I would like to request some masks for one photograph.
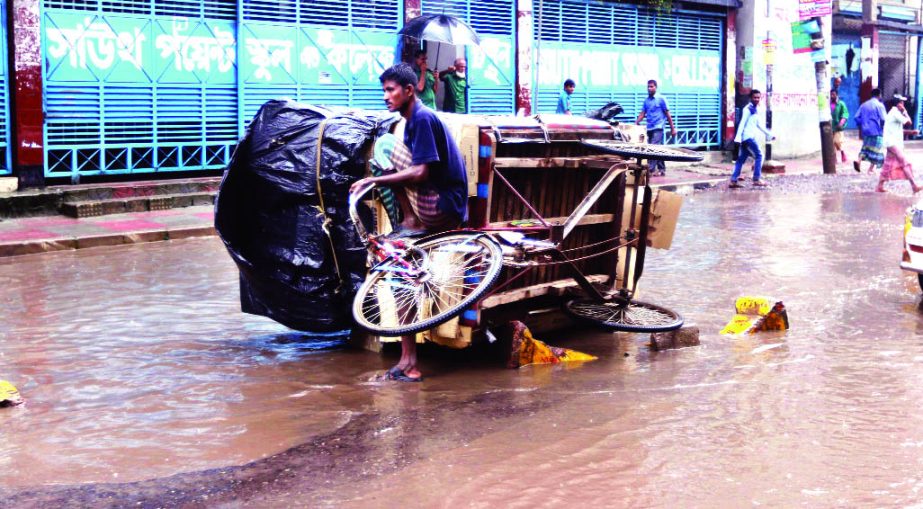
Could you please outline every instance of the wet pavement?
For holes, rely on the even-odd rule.
[[[0,411],[0,507],[79,506],[184,507],[546,507],[574,504],[614,507],[817,506],[907,506],[919,501],[923,487],[923,313],[917,279],[898,270],[902,214],[911,201],[906,183],[894,183],[892,193],[874,193],[871,176],[776,178],[771,189],[704,192],[687,196],[672,250],[650,252],[642,284],[645,299],[677,309],[702,330],[701,347],[657,353],[647,351],[645,336],[573,330],[539,338],[601,357],[584,365],[534,366],[511,371],[471,354],[426,353],[423,360],[425,383],[401,385],[368,381],[395,358],[343,348],[337,338],[294,334],[267,320],[238,313],[236,272],[217,239],[195,239],[44,254],[0,260],[0,377],[17,383],[28,403]],[[733,339],[716,334],[732,315],[735,297],[764,294],[786,302],[792,330]]]

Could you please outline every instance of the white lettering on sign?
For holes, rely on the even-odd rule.
[[[87,69],[89,63],[99,69],[107,69],[113,66],[117,58],[130,63],[138,69],[142,68],[142,44],[146,37],[137,26],[131,31],[115,33],[107,22],[93,21],[88,16],[74,28],[64,28],[50,27],[46,29],[46,37],[49,44],[47,51],[52,58],[60,59],[67,57],[70,65],[75,68]]]
[[[504,85],[508,83],[508,79],[500,75],[500,69],[511,69],[511,56],[512,46],[510,42],[499,39],[491,38],[482,38],[479,50],[472,51],[472,68],[480,69],[484,78],[498,85]]]
[[[161,34],[156,37],[155,44],[162,58],[173,58],[175,69],[179,71],[187,71],[202,70],[207,72],[211,70],[213,62],[218,71],[225,72],[230,71],[236,60],[235,40],[233,34],[218,27],[213,28],[214,36],[188,36],[183,34],[188,28],[188,21],[182,18],[173,21],[172,34]]]
[[[667,52],[639,51],[615,49],[578,49],[541,47],[538,53],[538,81],[541,86],[560,86],[566,78],[575,79],[578,87],[583,86],[598,88],[611,87],[644,87],[649,79],[659,80],[662,88],[718,88],[720,78],[720,56],[689,53],[671,54]]]
[[[278,39],[268,39],[248,38],[246,41],[246,48],[250,59],[250,63],[257,67],[253,75],[255,78],[270,81],[272,80],[272,69],[279,68],[291,74],[292,64],[292,49],[294,46],[294,42],[290,40]]]
[[[354,76],[364,72],[368,81],[375,81],[381,72],[394,61],[394,47],[379,45],[351,44],[336,41],[334,32],[327,30],[319,30],[317,36],[317,46],[308,46],[303,49],[299,57],[300,62],[307,67],[312,68],[318,67],[321,62],[321,51],[326,55],[326,62],[341,74]]]

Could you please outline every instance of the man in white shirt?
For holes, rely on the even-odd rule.
[[[768,185],[760,180],[763,160],[763,155],[760,147],[756,140],[757,132],[762,131],[770,142],[776,138],[767,130],[757,112],[757,108],[761,99],[761,94],[759,90],[753,89],[750,93],[750,104],[743,109],[742,118],[734,141],[740,144],[740,148],[730,183],[728,187],[734,189],[742,187],[738,182],[742,168],[747,159],[752,156],[754,158],[753,187],[764,187]]]

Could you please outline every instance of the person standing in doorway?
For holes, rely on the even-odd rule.
[[[467,88],[466,69],[466,60],[460,57],[455,60],[454,66],[450,66],[444,71],[436,75],[446,83],[443,111],[453,113],[459,113],[463,114],[467,112],[466,101]]]
[[[657,94],[658,83],[652,79],[647,83],[648,96],[643,103],[641,111],[635,124],[640,124],[642,120],[647,119],[647,136],[649,144],[664,144],[664,129],[665,121],[669,122],[671,134],[674,138],[677,133],[667,102],[661,95]],[[661,160],[649,160],[649,170],[653,176],[665,176],[665,163]]]
[[[739,151],[731,181],[728,187],[734,189],[742,187],[738,182],[742,168],[747,159],[752,156],[754,160],[753,175],[753,187],[765,187],[767,183],[760,181],[763,159],[763,155],[760,146],[755,139],[760,131],[771,141],[775,138],[768,129],[764,126],[757,109],[761,99],[761,92],[753,88],[749,94],[750,104],[743,108],[742,117],[735,139],[740,146]]]
[[[571,78],[564,81],[563,89],[559,96],[556,113],[570,115],[572,114],[572,104],[571,97],[575,90],[575,83]]]
[[[912,125],[912,121],[907,112],[905,105],[906,97],[899,95],[894,95],[894,105],[887,114],[883,134],[883,143],[886,150],[886,154],[876,191],[885,192],[884,183],[890,180],[905,179],[909,181],[914,194],[922,189],[915,180],[911,164],[907,162],[903,152],[905,134],[915,135],[918,131],[904,128]]]
[[[872,173],[875,166],[882,168],[885,157],[883,145],[883,129],[887,114],[885,108],[880,99],[880,90],[876,88],[872,90],[870,99],[860,106],[855,117],[856,123],[859,127],[863,142],[858,158],[853,163],[854,170],[861,173],[861,161],[866,160],[870,162],[868,171]]]
[[[843,149],[845,134],[845,127],[849,117],[848,109],[844,101],[838,99],[838,89],[831,89],[830,101],[832,116],[833,141],[835,150],[840,152],[842,162],[845,163],[847,162],[845,150]]]
[[[436,103],[435,99],[438,88],[438,84],[433,72],[428,70],[426,50],[418,49],[415,55],[415,64],[413,69],[417,78],[415,85],[418,99],[426,106],[432,109],[436,110]]]

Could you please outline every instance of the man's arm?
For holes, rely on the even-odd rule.
[[[642,107],[642,109],[636,121],[636,123],[638,126],[645,117],[645,112]]]
[[[665,110],[665,114],[670,126],[671,132],[672,137],[676,137],[677,133],[674,123],[674,122],[670,113],[669,110]]]
[[[840,127],[844,127],[849,119],[849,113],[847,108],[843,102],[838,102],[838,108],[840,111],[840,119],[839,123]]]
[[[419,77],[418,82],[415,88],[416,88],[417,92],[422,92],[425,90],[426,76],[426,72],[427,72],[425,68],[421,68],[420,76]]]
[[[356,192],[359,189],[370,183],[378,185],[405,184],[414,184],[424,182],[428,180],[429,172],[428,164],[414,165],[405,170],[400,171],[375,177],[367,177],[354,182],[350,187],[350,193]]]
[[[737,143],[742,143],[742,137],[750,117],[750,112],[748,107],[744,107],[742,111],[742,117],[740,123],[738,124],[736,136],[734,141]]]

